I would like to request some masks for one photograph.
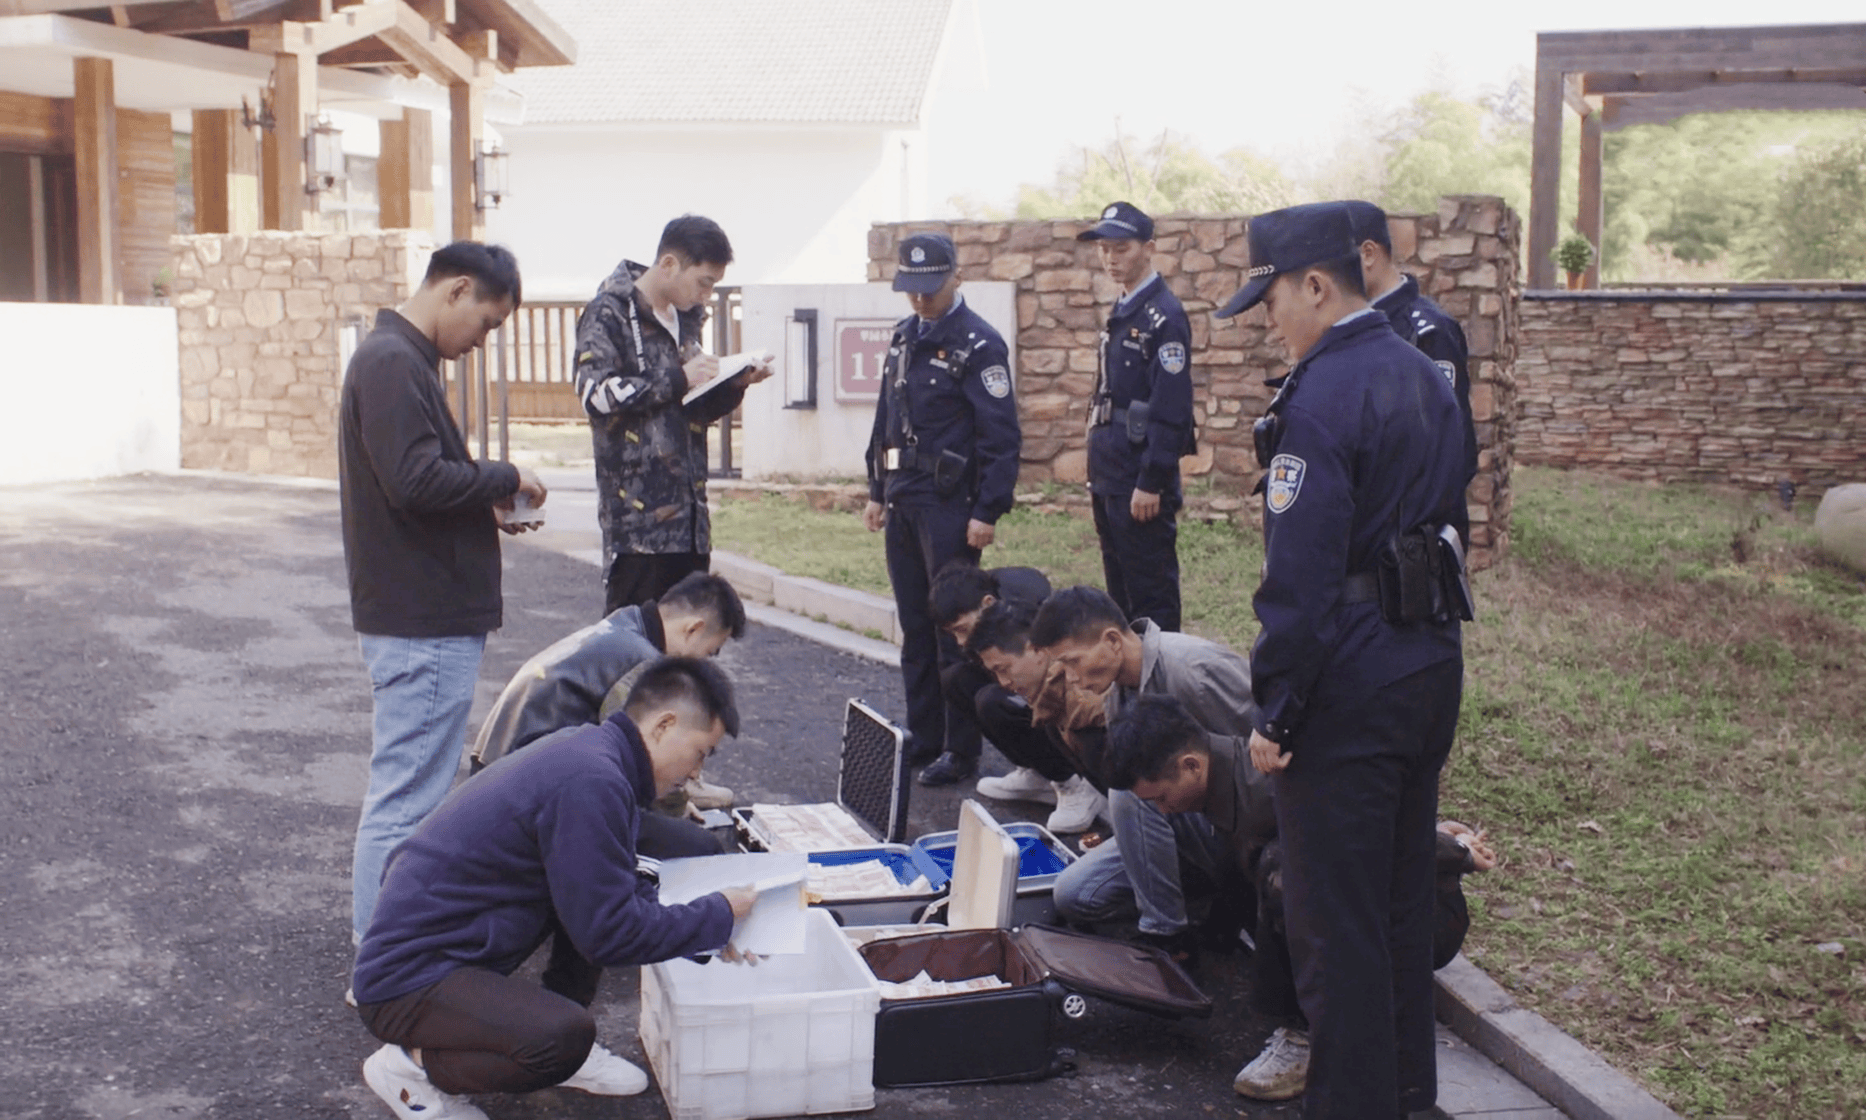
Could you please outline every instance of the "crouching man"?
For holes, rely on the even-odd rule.
[[[660,905],[653,883],[636,876],[637,823],[649,804],[695,775],[724,735],[738,733],[738,716],[728,678],[709,661],[668,657],[645,668],[620,711],[600,725],[523,750],[459,787],[390,857],[372,922],[358,952],[353,985],[363,1023],[386,1044],[364,1063],[364,1080],[402,1120],[486,1120],[484,1112],[457,1094],[530,1091],[554,1085],[605,1095],[638,1094],[649,1082],[644,1072],[595,1043],[595,1023],[589,1011],[603,968],[647,963],[721,950],[754,901],[751,891],[735,888],[683,905]],[[511,976],[547,939],[555,942],[542,987]]]

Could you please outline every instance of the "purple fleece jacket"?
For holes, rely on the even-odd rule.
[[[459,787],[392,853],[369,930],[358,951],[353,981],[359,1003],[383,1002],[433,984],[460,967],[478,967],[510,975],[550,936],[554,912],[579,951],[595,965],[609,967],[647,963],[717,950],[729,940],[734,916],[722,895],[714,894],[685,905],[662,906],[653,884],[635,875],[638,814],[655,799],[652,767],[637,727],[620,711],[599,726],[509,755]]]

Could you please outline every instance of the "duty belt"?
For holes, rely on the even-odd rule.
[[[1125,425],[1128,411],[1125,407],[1106,408],[1105,403],[1094,406],[1091,415],[1092,421],[1091,426],[1096,428],[1114,425]],[[1106,417],[1101,419],[1094,419],[1102,415],[1106,411]]]
[[[1345,604],[1367,602],[1377,602],[1379,598],[1379,584],[1375,572],[1360,572],[1348,575],[1343,583],[1339,602]]]

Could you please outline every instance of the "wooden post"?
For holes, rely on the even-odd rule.
[[[247,233],[259,228],[259,189],[257,151],[249,131],[242,124],[239,112],[231,110],[196,110],[193,114],[193,151],[192,172],[195,203],[195,233]]]
[[[316,57],[306,54],[281,53],[275,55],[273,94],[274,128],[267,134],[264,149],[266,168],[265,224],[269,229],[298,230],[306,229],[310,197],[305,188],[304,146],[308,120],[317,110]]]
[[[381,156],[378,166],[378,185],[381,211],[379,221],[382,228],[432,230],[434,225],[433,177],[433,134],[432,113],[426,110],[404,108],[402,121],[380,121]]]
[[[1564,94],[1564,74],[1558,69],[1538,64],[1535,80],[1528,259],[1527,264],[1528,286],[1532,289],[1554,288],[1556,267],[1551,255],[1556,243],[1559,224],[1559,205]]]
[[[450,166],[452,213],[452,239],[457,240],[481,240],[484,236],[483,213],[476,207],[474,184],[475,158],[479,151],[484,132],[485,88],[475,81],[456,81],[450,84]]]
[[[1577,231],[1593,245],[1596,251],[1592,261],[1584,274],[1582,287],[1596,290],[1600,285],[1600,254],[1604,214],[1602,187],[1602,125],[1600,112],[1591,112],[1582,118],[1580,139]]]
[[[118,216],[118,169],[113,61],[107,59],[80,57],[74,59],[74,141],[76,181],[79,300],[84,303],[111,304],[121,303]]]

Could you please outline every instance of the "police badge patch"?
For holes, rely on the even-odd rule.
[[[1279,514],[1289,509],[1296,500],[1306,472],[1306,463],[1301,457],[1285,454],[1278,454],[1272,460],[1269,468],[1266,492],[1266,504],[1270,513]]]
[[[1177,374],[1183,372],[1187,363],[1187,357],[1184,345],[1176,341],[1163,344],[1159,349],[1158,356],[1163,369],[1170,374]]]
[[[982,371],[980,375],[983,386],[992,397],[1001,399],[1007,396],[1011,389],[1011,382],[1007,368],[1003,365],[993,365]]]
[[[1439,360],[1434,363],[1440,371],[1446,378],[1449,384],[1455,389],[1456,385],[1456,371],[1454,363],[1449,361]]]

